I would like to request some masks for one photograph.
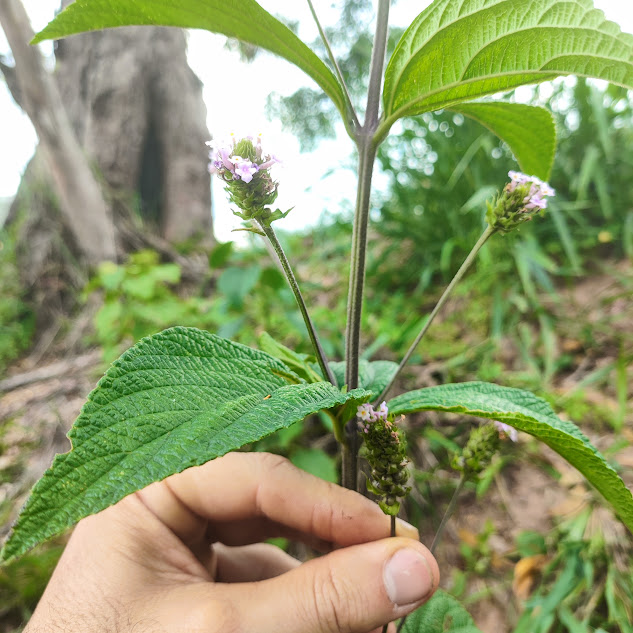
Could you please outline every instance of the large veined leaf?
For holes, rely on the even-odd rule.
[[[34,37],[33,44],[48,39],[57,39],[81,32],[130,25],[153,25],[203,29],[247,42],[268,50],[284,58],[297,66],[313,79],[332,100],[347,121],[344,93],[336,78],[320,58],[289,29],[253,0],[158,0],[76,0]]]
[[[586,478],[612,505],[622,522],[633,532],[633,497],[616,472],[593,446],[585,435],[572,423],[559,419],[547,402],[526,391],[482,382],[472,382],[444,385],[422,389],[403,394],[388,402],[390,413],[399,414],[428,410],[462,413],[504,422],[519,430],[532,435],[553,449],[581,472]]]
[[[358,381],[359,387],[372,392],[374,397],[378,396],[390,382],[398,367],[398,364],[391,361],[373,361],[361,360],[359,363],[359,374]],[[345,362],[331,362],[330,366],[339,387],[343,388],[345,384]]]
[[[627,87],[633,87],[633,36],[622,33],[617,25],[606,20],[602,12],[594,9],[592,0],[436,0],[418,16],[402,36],[387,66],[383,95],[385,119],[377,136],[384,136],[394,121],[401,117],[439,109],[527,84],[540,82],[562,75],[572,74],[603,79]]]
[[[453,597],[439,589],[428,602],[407,617],[403,629],[403,633],[481,633],[470,615],[462,605]]]
[[[290,369],[269,355],[193,328],[176,327],[142,340],[113,364],[90,395],[69,435],[73,450],[56,458],[52,466],[37,484],[0,555],[0,561],[6,561],[22,554],[32,546],[62,531],[84,517],[102,510],[144,486],[195,465],[199,465],[301,420],[313,412],[369,398],[370,393],[360,389],[344,394],[327,382],[286,384]]]
[[[549,178],[554,159],[556,144],[556,127],[551,113],[543,108],[519,104],[492,101],[494,102],[463,103],[453,107],[451,109],[475,120],[482,124],[507,144],[517,160],[522,171],[529,175],[535,175],[544,180]]]

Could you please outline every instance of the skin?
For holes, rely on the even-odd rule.
[[[439,570],[433,557],[417,539],[417,530],[400,522],[397,537],[389,538],[389,520],[374,503],[358,494],[320,480],[292,466],[286,459],[267,454],[234,453],[154,484],[78,524],[44,594],[24,633],[83,633],[90,631],[105,633],[279,633],[369,633],[417,608],[433,594],[439,582]],[[302,564],[278,548],[260,542],[276,535],[300,541],[325,554]]]

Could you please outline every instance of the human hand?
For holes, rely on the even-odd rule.
[[[296,468],[282,457],[259,453],[233,453],[151,485],[78,524],[25,633],[78,632],[123,633],[321,633],[330,632],[367,633],[414,610],[429,598],[438,585],[439,571],[433,556],[417,540],[417,531],[407,524],[399,524],[400,537],[388,538],[389,520],[374,503],[356,493],[323,481]],[[271,537],[285,537],[330,553],[302,564],[274,546],[259,542]]]

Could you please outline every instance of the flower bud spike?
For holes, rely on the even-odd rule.
[[[253,220],[269,225],[272,221],[284,217],[288,213],[269,208],[276,200],[278,193],[278,184],[271,176],[270,169],[280,162],[273,154],[264,154],[261,143],[261,135],[239,138],[231,134],[229,140],[224,142],[208,141],[207,145],[211,148],[210,155],[209,171],[224,181],[230,201],[239,208],[234,213],[246,221]]]
[[[409,478],[407,467],[409,463],[406,452],[406,447],[404,435],[394,419],[389,414],[386,402],[382,402],[377,411],[370,403],[359,405],[357,412],[357,422],[359,431],[365,440],[366,458],[371,468],[371,472],[367,481],[367,489],[379,497],[379,504],[383,512],[392,516],[397,515],[402,499],[407,496],[411,489],[406,484]],[[403,421],[405,416],[401,416],[399,422]]]
[[[535,176],[531,176],[515,171],[509,171],[510,181],[494,202],[488,204],[486,219],[490,227],[496,231],[506,233],[516,228],[526,221],[530,221],[538,213],[542,214],[547,207],[548,198],[555,196],[555,191],[546,183]]]

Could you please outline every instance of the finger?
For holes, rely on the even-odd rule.
[[[386,537],[389,533],[389,520],[375,504],[359,494],[324,481],[296,468],[287,460],[278,456],[262,453],[232,453],[201,466],[192,468],[149,487],[138,494],[154,514],[186,543],[198,540],[201,530],[209,523],[211,540],[218,539],[236,524],[243,526],[250,520],[260,520],[259,527],[269,531],[263,536],[270,536],[270,530],[287,531],[308,542],[316,540],[342,547]],[[417,529],[402,523],[398,526],[401,535],[417,538]],[[258,535],[251,531],[246,542],[257,540]]]
[[[225,612],[233,614],[235,621],[230,623],[228,630],[258,631],[258,633],[275,633],[283,629],[295,633],[368,633],[411,612],[428,599],[438,586],[439,572],[436,562],[428,550],[419,543],[408,539],[391,538],[345,548],[308,562],[293,570],[265,582],[230,585],[216,584],[197,589],[207,593],[199,597],[203,602],[212,598],[226,604]]]
[[[233,583],[240,582],[251,582],[270,579],[292,570],[299,566],[300,562],[279,548],[269,544],[257,544],[238,547],[230,547],[220,544],[214,544],[213,549],[214,553],[212,575],[217,582]]]

